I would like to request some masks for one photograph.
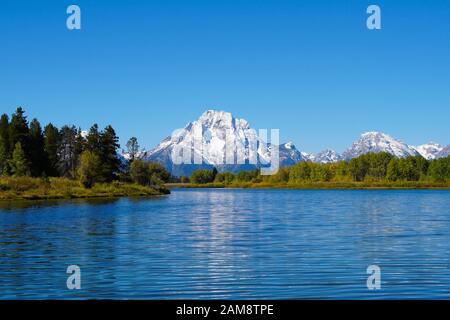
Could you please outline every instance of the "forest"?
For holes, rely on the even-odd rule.
[[[162,185],[170,179],[170,174],[161,166],[157,164],[147,163],[137,159],[126,161],[118,155],[119,140],[113,127],[109,125],[102,130],[94,123],[88,132],[84,133],[74,125],[66,125],[59,128],[50,123],[43,128],[37,119],[33,119],[29,123],[23,109],[19,107],[10,118],[5,113],[0,118],[0,192],[8,194],[2,198],[13,198],[15,193],[22,197],[25,191],[30,191],[33,197],[56,197],[97,196],[100,192],[102,196],[112,193],[122,195],[142,195],[164,193],[169,191]],[[132,137],[126,145],[133,151],[138,147],[137,139]],[[65,195],[59,193],[55,195],[54,189],[61,189],[61,185],[65,185],[68,191]],[[135,188],[129,188],[133,183]]]
[[[318,187],[322,188],[333,187],[392,187],[425,187],[442,187],[446,188],[450,187],[450,157],[433,160],[427,160],[420,156],[404,158],[397,158],[390,154],[382,152],[383,153],[370,153],[360,156],[349,161],[342,161],[335,163],[322,164],[310,162],[300,162],[292,166],[281,168],[276,175],[268,176],[260,175],[259,170],[243,171],[236,174],[228,173],[219,173],[215,170],[198,170],[193,172],[190,178],[183,178],[182,182],[189,182],[193,185],[230,186],[234,187],[245,186],[279,186]]]

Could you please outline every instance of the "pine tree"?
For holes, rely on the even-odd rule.
[[[19,141],[24,152],[27,159],[29,159],[30,150],[29,149],[29,130],[28,123],[24,114],[25,113],[21,107],[17,108],[15,113],[13,113],[9,127],[9,146],[16,146],[17,141],[18,143]]]
[[[9,165],[12,172],[14,176],[26,176],[30,175],[30,167],[28,162],[26,158],[24,150],[23,150],[20,142],[16,142],[14,150]]]
[[[8,156],[6,150],[5,144],[5,140],[0,136],[0,176],[5,175],[7,175],[9,171],[8,162]]]
[[[80,157],[82,153],[85,149],[86,145],[86,140],[83,136],[81,129],[80,127],[77,132],[77,134],[75,140],[74,152],[75,162],[78,166],[80,158]]]
[[[9,170],[8,169],[8,161],[10,157],[9,138],[9,119],[7,115],[3,114],[0,118],[0,175],[7,175]]]
[[[120,160],[117,154],[117,150],[120,146],[118,142],[118,138],[113,128],[109,124],[105,129],[100,136],[100,154],[99,154],[102,165],[102,171],[101,175],[104,180],[105,181],[109,182],[115,179],[120,170]]]
[[[11,153],[9,141],[9,118],[7,114],[3,114],[0,118],[0,140],[2,141],[2,145],[3,151],[2,149],[2,154],[0,154],[0,158],[4,158],[7,159],[9,158]]]
[[[58,150],[58,172],[60,176],[69,177],[74,177],[77,164],[76,162],[75,149],[76,142],[77,130],[74,126],[70,127],[68,126],[63,126],[60,131],[60,142]]]
[[[58,152],[60,141],[60,137],[59,130],[54,126],[50,122],[44,129],[44,151],[45,149],[47,163],[45,172],[49,176],[58,176],[57,166],[58,162]]]
[[[101,135],[98,129],[98,125],[94,124],[90,129],[86,140],[86,150],[88,150],[97,154],[100,154],[101,147],[100,137]]]
[[[33,119],[30,124],[30,152],[31,168],[31,172],[32,176],[42,176],[45,172],[47,164],[47,159],[46,154],[44,148],[44,137],[40,123],[37,119]]]

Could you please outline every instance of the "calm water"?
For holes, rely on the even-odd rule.
[[[311,298],[371,299],[378,298],[450,298],[450,191],[297,191],[275,190],[175,190],[170,196],[148,200],[123,199],[109,202],[65,202],[0,204],[0,299],[91,298],[134,298],[141,299],[190,298],[239,299],[258,298],[288,299]],[[366,286],[366,267],[374,264],[380,266],[382,274],[382,288],[378,291],[369,291]],[[67,290],[66,285],[66,267],[74,264],[81,267],[81,290]]]

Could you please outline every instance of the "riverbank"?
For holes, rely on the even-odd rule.
[[[229,184],[219,183],[194,184],[190,183],[179,183],[165,184],[168,189],[174,188],[240,188],[263,189],[320,189],[365,190],[380,190],[385,189],[402,190],[427,189],[431,190],[435,189],[440,190],[450,190],[450,183],[424,182],[417,182],[414,181],[410,182],[325,182],[291,183],[275,183],[261,182],[257,183],[247,182],[234,182]]]
[[[111,183],[100,183],[96,184],[90,189],[81,186],[79,182],[65,178],[50,178],[46,179],[40,178],[18,177],[17,178],[9,177],[2,177],[0,180],[0,200],[39,200],[62,199],[91,198],[135,197],[143,197],[163,195],[171,192],[168,189],[162,186],[149,187],[136,184],[126,183],[116,181]]]

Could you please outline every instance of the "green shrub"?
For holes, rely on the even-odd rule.
[[[169,172],[161,165],[157,163],[149,163],[139,159],[137,159],[131,162],[130,169],[130,174],[132,181],[136,183],[144,186],[149,185],[161,185],[170,180],[171,176]]]
[[[190,178],[190,181],[195,184],[204,184],[213,182],[215,178],[217,173],[216,169],[211,170],[205,169],[201,170],[194,170]]]

